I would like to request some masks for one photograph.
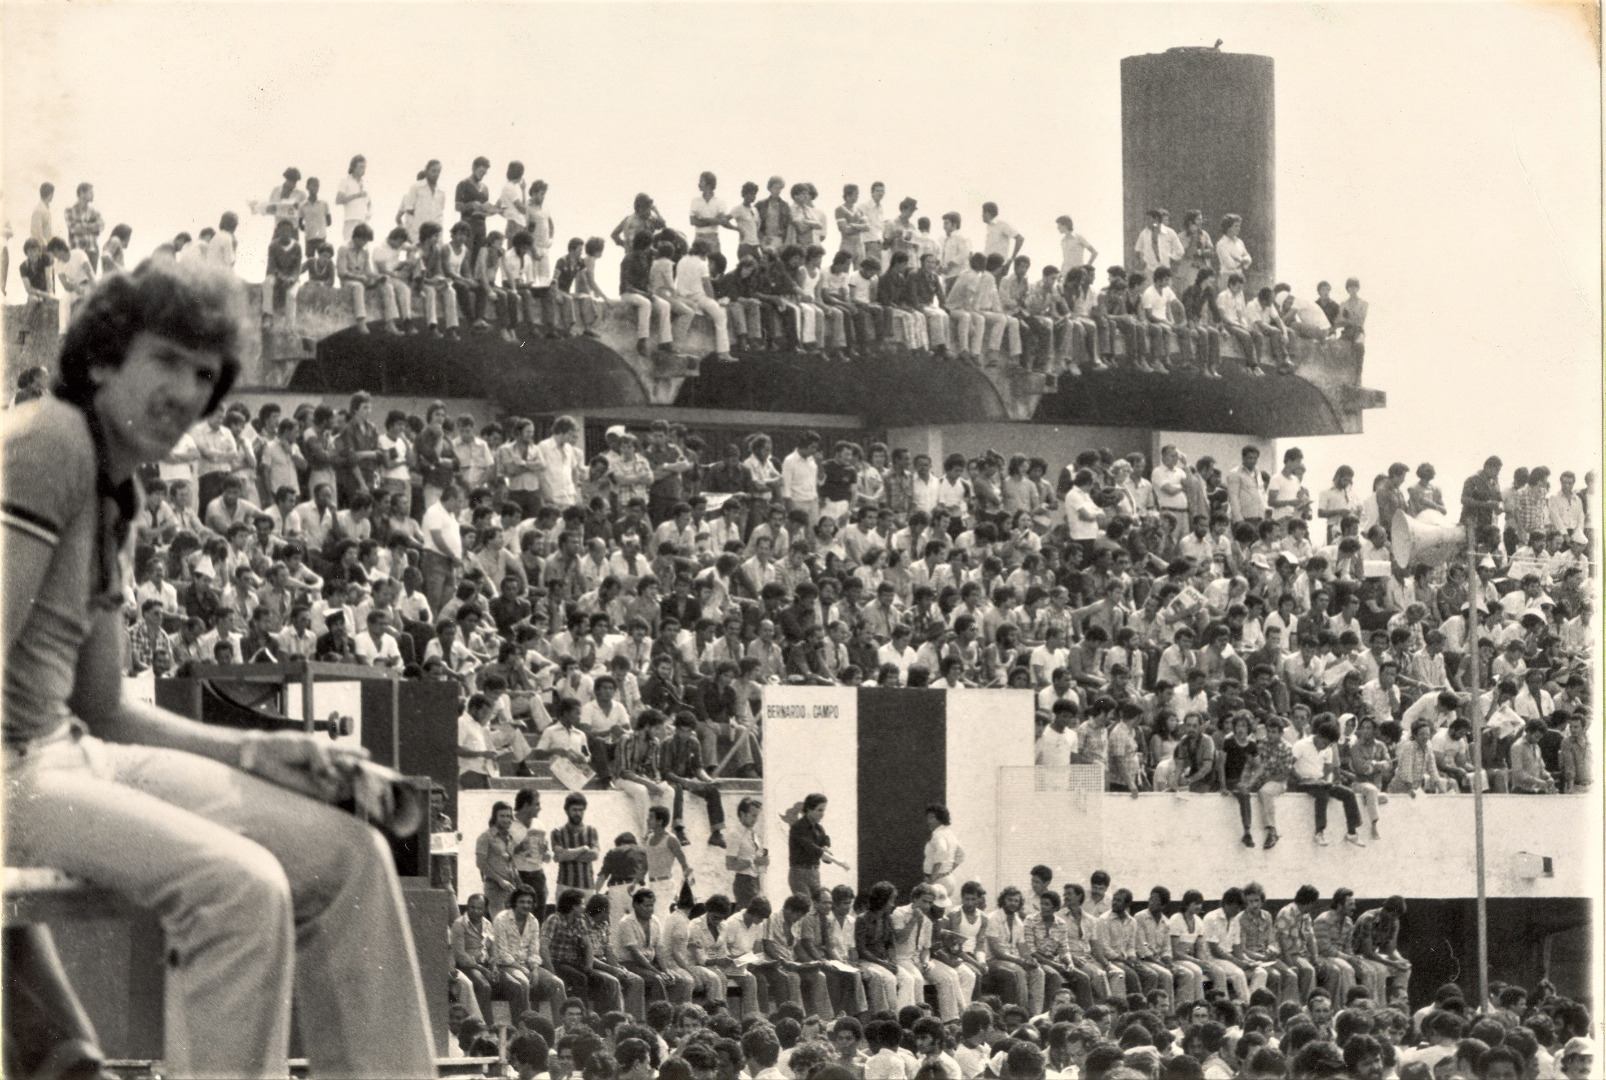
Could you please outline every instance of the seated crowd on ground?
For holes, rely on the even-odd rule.
[[[1159,1080],[1319,1078],[1507,1080],[1594,1076],[1589,1012],[1542,983],[1534,994],[1497,982],[1481,1008],[1450,983],[1413,1013],[1408,991],[1411,964],[1397,949],[1404,902],[1395,896],[1360,913],[1348,888],[1326,901],[1309,885],[1273,914],[1259,885],[1229,888],[1208,914],[1200,892],[1153,887],[1140,908],[1102,872],[1055,889],[1050,867],[1034,867],[1028,890],[1004,888],[993,911],[980,884],[966,882],[956,905],[941,885],[917,884],[904,900],[884,881],[858,897],[848,885],[788,896],[777,908],[761,896],[736,909],[724,894],[681,908],[643,887],[624,899],[621,913],[606,895],[564,888],[550,918],[537,919],[533,892],[521,888],[494,918],[477,893],[451,931],[457,967],[450,1021],[455,1053],[504,1058],[520,1078],[798,1080],[1052,1080]],[[508,1001],[511,1026],[496,1023],[496,1000]]]
[[[600,319],[612,307],[634,318],[637,351],[674,350],[675,322],[704,314],[713,324],[715,359],[779,348],[848,361],[895,350],[919,350],[994,367],[1005,362],[1072,376],[1117,365],[1144,373],[1182,368],[1217,378],[1224,344],[1256,375],[1267,362],[1288,373],[1297,367],[1295,341],[1344,338],[1363,350],[1368,306],[1352,277],[1341,304],[1322,281],[1314,299],[1297,297],[1286,283],[1250,285],[1254,258],[1239,235],[1242,218],[1226,212],[1213,242],[1200,209],[1187,212],[1179,235],[1164,208],[1152,209],[1126,264],[1106,266],[1103,288],[1094,265],[1099,253],[1064,215],[1057,220],[1058,266],[1046,261],[1034,277],[1022,236],[990,201],[980,206],[982,241],[973,246],[958,210],[941,214],[938,233],[912,196],[885,205],[886,184],[844,185],[841,204],[827,216],[814,184],[770,177],[767,198],[749,181],[734,204],[717,194],[717,177],[703,172],[683,231],[669,225],[649,195],[640,193],[609,239],[623,251],[616,298],[598,282],[597,265],[608,241],[575,236],[555,258],[556,231],[543,180],[527,180],[523,162],[510,161],[497,196],[486,182],[492,163],[481,156],[452,193],[457,221],[448,223],[441,162],[432,159],[409,188],[389,229],[374,226],[364,156],[353,157],[333,199],[343,212],[342,244],[333,242],[333,212],[317,181],[293,166],[252,211],[275,219],[264,277],[264,320],[296,334],[299,290],[308,285],[348,292],[360,333],[375,322],[388,332],[459,336],[462,326],[511,340],[596,334]],[[101,274],[123,268],[132,230],[117,224],[100,249],[104,222],[86,182],[65,212],[66,236],[56,235],[49,183],[43,185],[18,269],[30,301],[59,291],[69,314]],[[153,257],[214,262],[234,270],[240,217],[232,210],[195,238],[184,231],[156,247]],[[724,252],[725,233],[735,233],[734,257]],[[834,223],[837,251],[826,247]]]

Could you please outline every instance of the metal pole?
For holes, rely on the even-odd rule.
[[[1480,676],[1481,655],[1478,614],[1481,603],[1481,585],[1477,572],[1479,558],[1476,545],[1476,526],[1470,520],[1466,525],[1469,587],[1467,645],[1471,659],[1468,685],[1471,697],[1472,739],[1474,774],[1474,804],[1479,1010],[1488,1003],[1488,938],[1483,794],[1484,780],[1482,745],[1483,720],[1480,701]]]

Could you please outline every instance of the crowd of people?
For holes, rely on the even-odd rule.
[[[1452,982],[1414,1013],[1408,996],[1409,962],[1397,950],[1404,900],[1395,896],[1358,914],[1351,890],[1339,888],[1327,902],[1308,884],[1273,915],[1258,884],[1229,888],[1209,913],[1198,890],[1187,890],[1175,906],[1165,886],[1151,888],[1142,910],[1102,872],[1055,890],[1051,868],[1035,867],[1028,892],[1005,887],[993,912],[979,883],[965,883],[956,906],[943,887],[919,883],[905,897],[884,881],[858,895],[848,886],[789,895],[777,909],[762,895],[737,908],[725,894],[686,906],[643,886],[626,897],[622,913],[607,893],[564,887],[552,916],[540,919],[533,890],[521,886],[494,916],[478,893],[451,929],[458,989],[450,1017],[454,1053],[502,1059],[519,1078],[789,1080],[1198,1080],[1307,1078],[1508,1080],[1595,1076],[1589,1013],[1544,982],[1534,994],[1493,982],[1487,1002],[1474,1003]],[[513,1024],[497,1024],[496,999],[506,999]]]
[[[894,884],[826,891],[805,871],[776,909],[761,893],[752,801],[723,832],[735,897],[656,896],[666,858],[691,882],[672,807],[683,791],[718,796],[712,775],[761,770],[763,685],[997,686],[1035,690],[1044,723],[1038,759],[1100,762],[1118,790],[1195,782],[1204,740],[1182,741],[1150,771],[1127,737],[1176,715],[1211,736],[1245,805],[1262,756],[1292,726],[1295,786],[1354,808],[1357,762],[1380,764],[1406,713],[1452,729],[1470,683],[1493,687],[1488,715],[1535,710],[1503,766],[1498,739],[1484,764],[1514,791],[1551,790],[1543,729],[1570,728],[1556,754],[1563,785],[1587,789],[1589,490],[1536,466],[1503,491],[1498,458],[1462,485],[1460,516],[1484,554],[1475,579],[1388,562],[1390,532],[1446,516],[1430,467],[1391,466],[1359,500],[1348,468],[1312,499],[1297,449],[1268,477],[1251,446],[1232,470],[1163,447],[1158,464],[1088,449],[1057,471],[1041,459],[920,455],[800,434],[778,464],[763,433],[705,465],[702,445],[660,420],[642,449],[622,426],[586,461],[578,422],[453,423],[439,404],[374,425],[366,393],[341,410],[227,405],[237,369],[238,284],[215,270],[156,265],[104,276],[69,332],[55,385],[31,372],[6,419],[8,536],[29,583],[9,659],[37,676],[8,680],[8,758],[18,792],[7,809],[27,856],[143,898],[170,898],[190,1021],[213,1031],[235,1000],[275,1006],[231,1015],[251,1036],[200,1046],[229,1075],[284,1056],[293,947],[316,973],[383,949],[397,988],[342,986],[362,1007],[309,1009],[305,1039],[403,1076],[424,1048],[390,855],[364,824],[314,801],[340,802],[345,753],[302,733],[229,732],[128,701],[116,676],[302,657],[382,665],[461,686],[464,784],[493,773],[526,729],[540,732],[532,757],[565,758],[647,802],[645,844],[624,833],[593,875],[601,845],[577,790],[548,841],[558,872],[555,912],[531,888],[511,837],[536,815],[534,788],[495,809],[480,868],[489,885],[451,929],[461,1010],[452,1023],[470,1051],[499,994],[518,1005],[519,1036],[491,1039],[523,1075],[698,1073],[779,1077],[1062,1076],[1443,1075],[1443,1058],[1483,1079],[1592,1067],[1587,1013],[1544,992],[1469,1004],[1450,987],[1411,1028],[1399,896],[1358,914],[1346,889],[1326,905],[1309,885],[1272,916],[1257,885],[1228,890],[1210,913],[1198,891],[1149,890],[1144,911],[1104,877],[1055,889],[1046,866],[987,913],[985,892],[941,859],[901,903]],[[808,798],[790,844],[794,872],[830,858],[822,796]],[[195,935],[231,942],[281,929],[282,954],[208,951]],[[339,877],[348,891],[334,919],[299,885]],[[1346,738],[1349,756],[1306,780],[1304,744],[1324,754]],[[89,812],[100,844],[60,825]],[[163,798],[211,805],[224,826]],[[289,843],[314,821],[323,845]]]
[[[149,479],[138,527],[128,672],[172,673],[188,661],[313,659],[387,665],[409,677],[458,680],[463,692],[464,784],[557,756],[658,803],[672,787],[761,770],[760,697],[770,683],[1015,687],[1036,692],[1039,765],[1102,764],[1112,791],[1220,790],[1238,796],[1247,844],[1258,803],[1267,847],[1277,841],[1274,794],[1295,789],[1344,804],[1348,838],[1363,844],[1389,795],[1471,790],[1471,685],[1476,664],[1487,787],[1503,792],[1580,791],[1589,789],[1589,505],[1594,477],[1521,468],[1503,489],[1498,458],[1464,483],[1459,512],[1484,551],[1472,582],[1463,559],[1404,567],[1392,560],[1390,531],[1405,521],[1446,521],[1432,466],[1391,465],[1363,496],[1348,465],[1313,495],[1297,447],[1268,475],[1251,445],[1233,467],[1165,445],[1158,462],[1084,449],[1061,467],[1019,455],[929,456],[799,433],[783,459],[763,432],[715,450],[663,420],[638,433],[616,424],[587,459],[578,422],[559,416],[539,441],[529,418],[483,424],[432,403],[419,418],[393,409],[376,424],[368,394],[354,394],[345,408],[227,405],[188,433]]]
[[[672,227],[644,192],[608,237],[570,238],[560,256],[545,181],[528,179],[522,161],[507,162],[504,182],[493,198],[489,159],[479,156],[451,194],[457,220],[450,223],[441,162],[431,159],[403,198],[390,228],[375,223],[364,156],[356,155],[330,201],[318,180],[291,166],[252,211],[275,220],[264,273],[264,319],[297,333],[298,294],[305,284],[348,292],[359,331],[459,336],[465,329],[515,339],[592,335],[611,305],[634,315],[638,352],[675,350],[675,323],[704,314],[713,324],[715,360],[732,362],[735,354],[785,348],[844,362],[893,350],[920,350],[990,366],[1008,362],[1072,376],[1113,366],[1146,373],[1185,369],[1219,378],[1223,345],[1234,348],[1249,372],[1296,369],[1295,340],[1345,338],[1363,350],[1368,305],[1352,277],[1341,303],[1321,281],[1314,298],[1296,297],[1289,284],[1260,284],[1236,214],[1225,214],[1213,241],[1201,210],[1187,211],[1179,234],[1165,209],[1153,208],[1125,264],[1107,266],[1103,288],[1094,265],[1099,253],[1064,215],[1056,221],[1060,259],[1033,273],[1024,238],[989,201],[981,206],[982,241],[973,246],[959,211],[944,212],[937,232],[912,196],[887,204],[885,183],[844,185],[841,204],[827,215],[814,184],[770,177],[764,199],[755,181],[742,184],[739,203],[719,195],[716,175],[704,171],[684,226]],[[103,272],[123,268],[132,230],[120,223],[107,235],[90,183],[80,184],[59,235],[51,205],[55,186],[42,184],[19,269],[30,302],[59,292],[67,318]],[[197,236],[182,232],[155,247],[154,257],[235,267],[240,215],[231,210]],[[597,264],[610,240],[623,251],[616,297],[598,281]],[[342,211],[339,245],[334,241],[334,206]]]

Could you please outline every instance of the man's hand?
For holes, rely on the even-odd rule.
[[[279,731],[275,732],[248,732],[241,741],[239,763],[241,769],[276,784],[327,802],[340,799],[352,792],[351,773],[370,756],[365,748],[335,745],[320,737],[300,732]]]

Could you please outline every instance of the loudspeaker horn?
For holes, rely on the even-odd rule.
[[[1454,558],[1466,549],[1466,534],[1463,526],[1451,522],[1445,515],[1433,510],[1425,510],[1413,518],[1401,509],[1395,513],[1391,535],[1392,552],[1396,564],[1403,567],[1418,565],[1436,566]]]

